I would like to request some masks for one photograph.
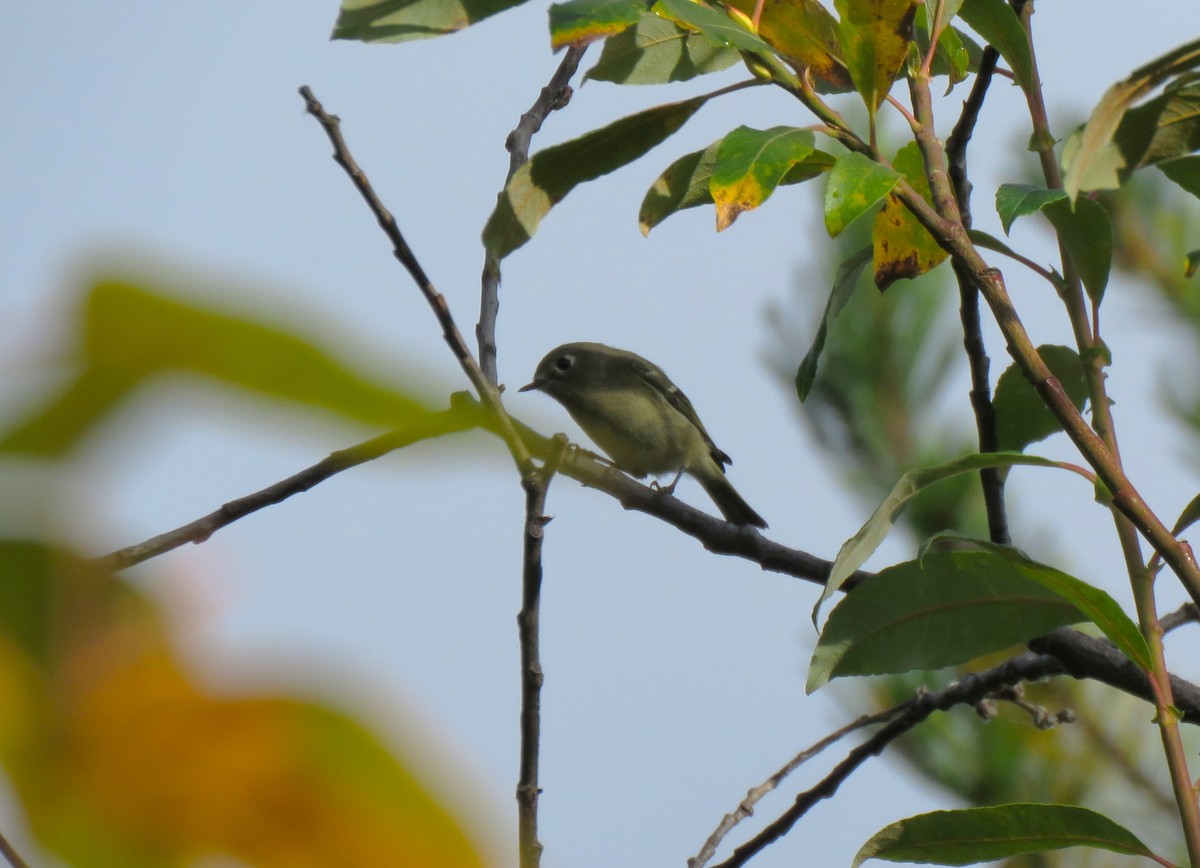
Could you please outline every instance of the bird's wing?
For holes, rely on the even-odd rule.
[[[670,379],[659,367],[640,359],[634,366],[638,376],[654,389],[675,409],[698,429],[711,451],[714,459],[719,466],[732,463],[732,459],[715,444],[702,423],[689,399]]]

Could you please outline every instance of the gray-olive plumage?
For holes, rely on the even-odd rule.
[[[540,390],[557,400],[596,444],[621,468],[639,477],[649,474],[689,473],[700,483],[728,521],[765,528],[767,523],[745,502],[725,476],[724,466],[732,460],[716,446],[699,419],[691,402],[660,368],[637,354],[597,343],[581,342],[565,344],[549,352],[538,365],[533,380],[519,391]]]

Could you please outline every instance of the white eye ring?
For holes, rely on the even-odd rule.
[[[556,369],[561,372],[565,372],[570,369],[574,361],[573,355],[564,355],[556,359],[554,364]]]

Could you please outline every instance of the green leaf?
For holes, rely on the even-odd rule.
[[[168,373],[194,373],[225,384],[331,412],[357,422],[388,427],[428,421],[432,416],[426,406],[394,389],[372,382],[304,339],[276,327],[172,298],[160,290],[116,281],[98,282],[86,297],[82,312],[82,346],[78,352],[76,379],[45,408],[0,438],[0,450],[56,455],[72,447],[149,378]]]
[[[818,92],[842,92],[854,89],[838,41],[838,22],[818,0],[763,0],[758,30],[760,36],[797,69],[807,70]],[[738,10],[747,16],[753,15],[760,0],[731,0],[725,4]]]
[[[1080,173],[1078,184],[1080,191],[1117,189],[1138,169],[1173,159],[1200,149],[1200,85],[1180,87],[1170,87],[1162,94],[1124,112],[1110,141],[1097,147]],[[1082,126],[1069,136],[1063,147],[1062,158],[1064,166],[1071,168],[1078,158],[1088,128]]]
[[[426,0],[343,0],[331,38],[375,42],[397,42],[441,36],[461,30],[493,15],[521,4],[526,0]]]
[[[872,231],[874,279],[879,290],[885,290],[895,281],[902,278],[914,278],[931,270],[943,262],[949,256],[897,196],[889,194],[875,218]],[[892,164],[927,201],[931,201],[931,195],[922,155],[916,142],[910,142],[897,152]]]
[[[520,168],[509,181],[483,231],[483,240],[488,251],[500,259],[529,241],[546,214],[577,185],[605,175],[635,160],[679,130],[710,97],[701,96],[684,101],[658,106],[627,117],[571,141],[542,150]]]
[[[1200,149],[1200,85],[1193,84],[1182,88],[1169,88],[1161,95],[1126,111],[1113,137],[1113,143],[1120,154],[1122,164],[1121,181],[1136,169],[1179,157]]]
[[[1065,192],[1058,189],[1049,189],[1040,186],[1023,184],[1003,184],[996,191],[996,208],[1006,235],[1010,232],[1011,227],[1017,218],[1040,211],[1048,204],[1066,198]]]
[[[710,188],[710,181],[722,140],[718,140],[703,151],[694,152],[678,159],[655,181],[644,198],[639,214],[639,226],[644,235],[669,216],[679,211],[714,202]],[[831,169],[835,161],[831,154],[815,150],[788,170],[779,182],[780,186],[800,183]]]
[[[780,125],[763,131],[740,126],[722,138],[719,146],[709,186],[717,210],[717,232],[731,225],[742,212],[756,208],[767,200],[789,170],[813,152],[815,137],[812,131]]]
[[[1198,494],[1188,503],[1180,515],[1172,529],[1172,535],[1177,536],[1200,519],[1200,494]]]
[[[1054,574],[1058,582],[1077,581],[1046,566],[985,550],[928,552],[916,560],[889,567],[854,588],[831,612],[818,641],[810,666],[806,690],[811,693],[832,679],[844,676],[890,674],[958,665],[1085,619],[1085,615],[1072,602],[1044,585],[1040,576]]]
[[[1045,205],[1042,212],[1050,220],[1078,273],[1091,300],[1098,305],[1102,300],[1110,272],[1113,253],[1113,231],[1110,219],[1104,207],[1094,200],[1084,197],[1076,200],[1073,207],[1065,198]]]
[[[550,4],[549,17],[552,49],[556,51],[568,46],[584,46],[594,41],[618,34],[637,23],[646,12],[646,3],[641,0],[569,0],[569,2]]]
[[[763,57],[774,57],[774,52],[768,44],[737,21],[724,13],[690,0],[660,0],[652,7],[654,11],[672,20],[678,21],[694,28],[703,35],[715,46],[741,49]]]
[[[715,47],[703,36],[652,13],[645,13],[635,26],[607,39],[598,62],[584,75],[584,80],[594,79],[622,84],[660,84],[688,80],[704,74],[721,71],[738,62],[740,56],[734,48]]]
[[[853,868],[872,858],[893,862],[914,862],[943,865],[968,865],[1005,859],[1021,854],[1083,846],[1155,859],[1155,854],[1131,832],[1101,814],[1077,806],[1026,803],[933,812],[904,819],[883,829],[864,844],[854,859]]]
[[[954,85],[964,80],[971,65],[971,47],[974,43],[961,32],[950,26],[945,26],[954,14],[952,10],[946,10],[949,14],[943,20],[943,28],[940,34],[931,67],[931,73],[935,76],[945,75],[949,77],[948,94]],[[930,41],[928,5],[922,4],[917,9],[914,21],[914,41],[909,53],[910,75],[913,74],[914,62],[917,66],[928,52]]]
[[[872,115],[886,97],[905,60],[912,37],[913,21],[919,0],[835,0],[835,7],[840,17],[839,39],[851,78]]]
[[[989,44],[995,48],[1009,65],[1019,86],[1027,90],[1035,85],[1032,69],[1032,57],[1027,36],[1016,14],[1005,0],[964,0],[958,15]]]
[[[925,543],[925,551],[951,550],[980,552],[1006,560],[1023,574],[1070,603],[1083,613],[1089,621],[1099,628],[1110,641],[1137,666],[1148,672],[1153,666],[1148,646],[1138,627],[1125,613],[1114,599],[1104,591],[1065,573],[1032,561],[1015,548],[985,541],[971,540],[947,532],[934,537]]]
[[[997,448],[1002,451],[1021,452],[1028,446],[1062,430],[1057,420],[1017,364],[1013,362],[997,381],[993,403],[996,416]],[[1077,409],[1082,410],[1088,396],[1082,363],[1076,351],[1066,346],[1042,345],[1036,349]]]
[[[842,545],[836,557],[822,594],[813,609],[813,620],[815,625],[822,604],[839,589],[846,579],[862,566],[884,539],[908,504],[918,493],[936,483],[962,473],[974,472],[991,467],[1008,467],[1016,465],[1059,467],[1058,463],[1044,458],[1016,453],[973,453],[930,467],[913,469],[905,473],[860,530]]]
[[[900,173],[861,154],[850,152],[839,157],[829,174],[824,199],[825,225],[831,237],[836,237],[852,222],[878,204],[895,186],[901,177]]]
[[[830,323],[846,306],[858,285],[862,273],[872,256],[872,247],[868,245],[854,253],[840,264],[812,345],[799,366],[795,379],[796,392],[801,403],[806,400],[816,376],[818,362],[826,341]]]
[[[1110,272],[1113,252],[1113,232],[1110,217],[1099,203],[1087,198],[1076,200],[1073,207],[1063,190],[1045,188],[1032,185],[1004,184],[996,192],[996,208],[1006,232],[1018,217],[1039,211],[1043,212],[1054,227],[1060,241],[1070,257],[1091,299],[1098,304],[1102,299]]]
[[[1093,176],[1095,163],[1100,162],[1132,171],[1138,162],[1129,151],[1132,141],[1149,133],[1153,136],[1157,125],[1144,130],[1145,122],[1126,128],[1132,138],[1125,141],[1125,152],[1114,155],[1114,149],[1121,150],[1114,142],[1114,136],[1122,124],[1131,105],[1159,84],[1174,76],[1200,65],[1200,39],[1182,46],[1148,63],[1108,89],[1091,113],[1076,147],[1072,149],[1063,186],[1073,201],[1084,187],[1085,180]],[[1179,156],[1177,152],[1166,156]],[[1068,156],[1064,151],[1064,162]]]
[[[999,239],[982,230],[970,229],[968,233],[970,240],[977,246],[997,252],[1014,259],[1020,259],[1020,256],[1010,247]]]
[[[720,143],[719,139],[704,150],[688,154],[673,162],[655,181],[645,195],[639,213],[639,226],[643,235],[648,235],[651,230],[669,216],[679,211],[713,202],[709,184]]]
[[[1194,196],[1200,197],[1200,156],[1188,156],[1176,158],[1158,163],[1157,168],[1172,181]]]

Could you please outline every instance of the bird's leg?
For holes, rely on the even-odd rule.
[[[670,484],[666,486],[662,486],[658,484],[657,480],[653,481],[651,487],[667,495],[671,495],[682,475],[683,471],[684,470],[680,469]]]

